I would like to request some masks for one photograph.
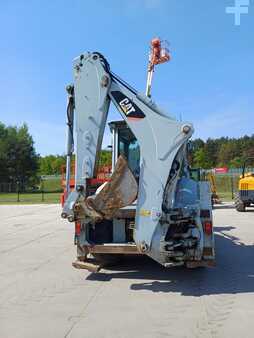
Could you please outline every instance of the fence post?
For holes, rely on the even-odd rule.
[[[233,173],[231,175],[231,186],[232,200],[234,199],[234,186]]]
[[[41,176],[41,188],[42,196],[41,200],[43,203],[45,199],[44,198],[44,183],[43,176]]]
[[[20,202],[20,182],[18,179],[17,184],[17,202]]]

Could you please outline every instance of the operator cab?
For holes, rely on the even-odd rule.
[[[113,173],[118,158],[121,154],[125,157],[128,163],[128,165],[136,179],[139,177],[140,167],[140,148],[136,138],[124,120],[120,121],[113,121],[109,123],[110,130],[112,134],[112,171]]]
[[[125,157],[128,163],[128,165],[136,179],[140,178],[139,177],[140,169],[140,148],[136,138],[124,120],[117,121],[112,121],[108,123],[112,136],[112,171],[113,173],[118,158],[121,154]],[[201,181],[201,168],[189,168],[190,179],[191,178],[196,181]]]

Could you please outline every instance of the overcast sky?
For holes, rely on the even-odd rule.
[[[241,136],[245,134],[253,134],[254,96],[254,0],[249,3],[249,14],[241,15],[241,26],[234,26],[234,15],[225,13],[225,7],[234,5],[234,0],[104,0],[74,0],[70,1],[58,0],[10,0],[0,2],[0,41],[1,45],[0,62],[0,95],[1,99],[0,120],[9,125],[19,125],[26,121],[35,141],[36,150],[41,154],[62,154],[65,150],[65,107],[66,103],[65,86],[72,81],[72,59],[86,51],[99,51],[108,59],[112,70],[140,91],[144,91],[145,85],[149,42],[152,37],[158,36],[169,41],[172,55],[172,62],[157,67],[152,92],[154,100],[177,118],[193,122],[196,131],[194,136],[203,138],[225,136]],[[109,115],[109,121],[120,117],[112,108]],[[104,145],[110,142],[109,133],[107,129]]]

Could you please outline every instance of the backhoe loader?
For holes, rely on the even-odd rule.
[[[178,266],[185,266],[190,268],[214,265],[215,258],[210,185],[204,181],[197,182],[191,178],[188,160],[188,144],[194,130],[191,123],[178,121],[163,111],[158,105],[145,95],[138,92],[113,72],[104,56],[97,52],[88,52],[74,59],[74,84],[67,87],[68,98],[67,115],[68,136],[67,143],[66,184],[67,191],[61,216],[75,224],[75,243],[77,247],[77,260],[73,263],[74,267],[97,271],[115,257],[123,255],[146,255],[165,267]],[[97,179],[98,163],[110,103],[114,104],[124,121],[112,122],[110,126],[113,140],[112,148],[112,176],[104,182]],[[71,165],[71,158],[75,145],[75,184],[73,190],[69,188]]]

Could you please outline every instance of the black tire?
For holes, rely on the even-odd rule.
[[[235,197],[235,206],[237,211],[240,212],[244,212],[246,207],[244,203],[241,199],[239,193],[237,193]]]

